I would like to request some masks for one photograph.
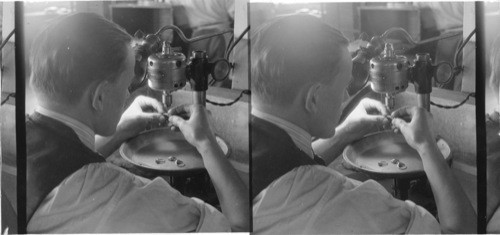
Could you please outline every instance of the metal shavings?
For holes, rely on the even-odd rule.
[[[180,160],[176,160],[176,162],[175,162],[178,167],[184,167],[185,166],[184,162]]]
[[[393,159],[392,158],[391,163],[396,164],[400,163],[399,162],[399,160],[397,159]]]

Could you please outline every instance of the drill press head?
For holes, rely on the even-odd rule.
[[[136,78],[129,88],[130,93],[142,86],[147,82],[148,86],[152,89],[163,93],[162,99],[164,106],[169,107],[172,102],[171,92],[183,88],[189,80],[191,84],[192,90],[204,96],[205,92],[208,88],[208,76],[211,75],[214,81],[221,81],[227,78],[230,72],[231,66],[229,62],[225,59],[219,59],[213,62],[209,62],[205,52],[196,50],[188,60],[183,53],[177,51],[170,46],[170,42],[162,40],[159,35],[166,30],[173,30],[178,33],[181,39],[186,42],[190,43],[227,33],[233,31],[226,31],[219,33],[187,39],[180,29],[174,26],[165,26],[155,34],[145,35],[140,30],[135,34],[136,40],[136,44],[134,48],[136,51],[136,61],[135,70]]]
[[[162,52],[156,53],[148,57],[147,73],[148,85],[151,88],[158,91],[162,91],[171,92],[180,89],[185,86],[187,81],[185,73],[186,69],[186,59],[185,55],[179,52],[175,52],[168,43],[164,43],[163,47]]]
[[[186,66],[186,57],[181,53],[176,51],[171,47],[169,42],[163,41],[158,35],[152,34],[144,35],[140,30],[135,34],[136,40],[136,44],[134,48],[136,52],[136,60],[135,70],[136,78],[129,88],[130,93],[143,86],[147,82],[148,86],[152,89],[157,91],[161,91],[165,94],[169,94],[173,91],[180,89],[185,86],[186,82],[185,70]]]
[[[370,77],[371,87],[374,92],[386,95],[386,104],[391,110],[394,106],[394,95],[401,92],[405,91],[408,86],[409,78],[409,72],[410,64],[408,60],[405,56],[399,56],[394,54],[394,50],[392,44],[386,43],[384,51],[381,55],[370,60]]]

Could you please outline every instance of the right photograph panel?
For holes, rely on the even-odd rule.
[[[486,67],[485,96],[487,146],[487,170],[486,174],[487,178],[487,201],[486,205],[487,233],[500,233],[500,212],[499,208],[500,204],[500,143],[499,110],[500,106],[499,97],[500,71],[500,35],[498,31],[500,24],[500,3],[496,2],[484,2],[485,17],[484,21],[485,63]]]
[[[354,3],[309,2],[249,1],[250,42],[251,108],[250,126],[253,227],[254,234],[333,234],[458,233],[477,233],[477,202],[475,74],[476,70],[475,7],[474,2]],[[498,111],[498,82],[492,69],[491,80],[497,83],[492,95]],[[498,144],[498,112],[495,133]]]

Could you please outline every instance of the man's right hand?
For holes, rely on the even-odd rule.
[[[416,107],[403,107],[392,113],[394,127],[402,133],[408,144],[417,150],[422,160],[424,170],[433,193],[440,221],[439,221],[442,233],[477,233],[477,216],[471,203],[451,169],[447,164],[436,144],[435,137],[436,137],[432,123],[432,117],[430,113],[424,109]]]
[[[198,148],[202,144],[208,141],[215,141],[215,137],[210,127],[207,116],[207,110],[201,105],[192,104],[190,105],[184,105],[178,106],[168,110],[167,114],[169,117],[169,122],[173,125],[179,128],[189,143]]]
[[[232,231],[249,231],[250,227],[250,215],[248,195],[248,190],[236,171],[225,156],[222,150],[217,143],[208,121],[208,114],[206,109],[200,105],[193,104],[191,105],[183,105],[170,109],[167,113],[170,123],[179,128],[188,142],[197,148],[203,159],[205,167],[212,181],[219,200],[221,207],[223,213],[230,223]]]
[[[393,117],[392,124],[395,131],[400,131],[403,135],[407,142],[410,146],[417,150],[421,150],[423,147],[435,144],[436,135],[434,132],[432,115],[429,112],[422,108],[416,107],[404,107],[397,110],[392,113],[391,117]]]

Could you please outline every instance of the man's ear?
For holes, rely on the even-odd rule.
[[[106,80],[99,82],[95,89],[93,93],[91,93],[91,102],[93,109],[99,112],[103,111],[104,107],[104,101],[105,95],[109,84],[110,83]]]
[[[309,88],[306,92],[305,109],[310,113],[315,113],[318,111],[319,93],[321,90],[321,84],[317,83],[316,83],[309,87]]]

